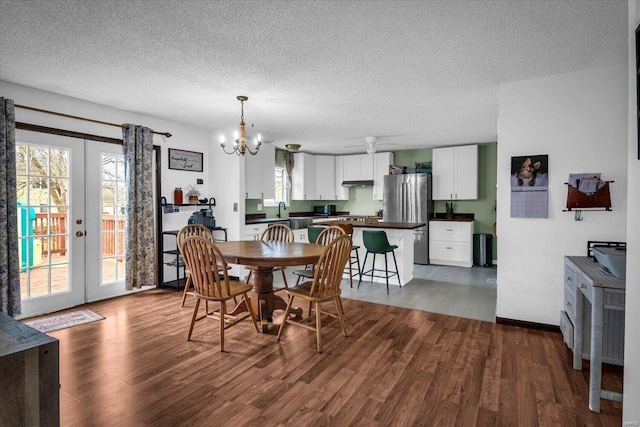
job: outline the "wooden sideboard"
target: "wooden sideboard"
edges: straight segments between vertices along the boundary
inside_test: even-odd
[[[591,258],[583,256],[566,256],[564,262],[565,267],[564,286],[564,308],[561,312],[560,326],[564,340],[573,352],[573,369],[582,370],[582,359],[590,359],[590,383],[589,406],[592,411],[600,412],[600,398],[622,401],[622,394],[601,389],[601,366],[603,362],[612,364],[623,365],[624,341],[625,280],[617,278],[601,269],[599,264]]]
[[[0,426],[60,426],[59,344],[58,340],[36,330],[0,312],[0,376],[2,384],[0,388]]]

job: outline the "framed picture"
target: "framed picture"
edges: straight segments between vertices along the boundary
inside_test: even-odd
[[[169,169],[202,172],[203,170],[203,153],[169,148],[168,147]]]

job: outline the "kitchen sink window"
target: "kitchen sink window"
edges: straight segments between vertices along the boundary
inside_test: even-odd
[[[280,202],[284,202],[286,206],[289,206],[289,188],[287,180],[287,174],[285,168],[280,166],[275,166],[275,199],[264,199],[264,205],[267,206],[276,207]]]

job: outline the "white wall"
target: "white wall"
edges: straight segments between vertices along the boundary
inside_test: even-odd
[[[563,304],[563,256],[568,255],[586,255],[587,240],[626,241],[627,205],[627,69],[625,65],[601,68],[500,85],[499,93],[497,226],[500,240],[498,248],[498,279],[496,317],[506,318],[546,324],[557,325]],[[510,170],[511,156],[549,154],[549,219],[510,218]],[[616,181],[612,186],[612,212],[583,212],[584,221],[576,223],[573,212],[561,212],[566,205],[567,183],[569,173],[601,172],[603,179]]]
[[[640,209],[640,190],[636,187],[640,180],[640,160],[638,160],[636,105],[635,30],[640,23],[640,1],[629,1],[629,26],[628,85],[629,83],[628,116],[628,181],[634,185],[628,194],[627,253],[626,293],[625,332],[624,402],[623,407],[623,421],[640,423],[640,420],[640,362],[640,335],[637,330],[640,322],[640,294],[640,235],[638,216]]]

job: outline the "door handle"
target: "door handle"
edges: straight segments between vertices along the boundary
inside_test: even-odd
[[[77,231],[79,232],[76,232],[76,237],[83,237],[84,235],[85,234],[81,231]]]

